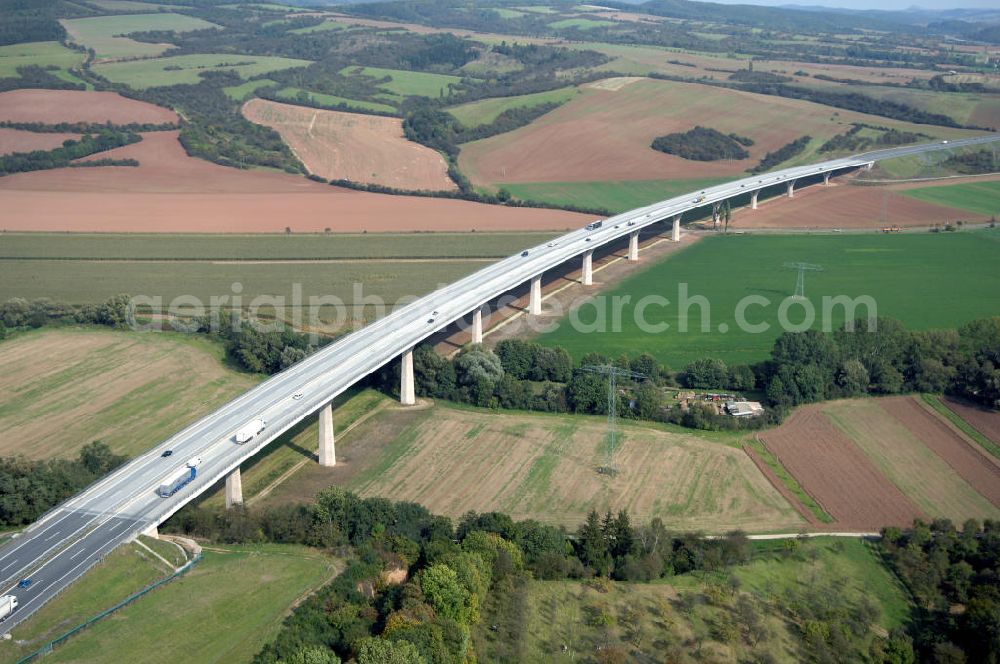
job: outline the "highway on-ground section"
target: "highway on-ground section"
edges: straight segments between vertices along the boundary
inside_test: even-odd
[[[263,382],[118,469],[49,512],[0,549],[0,595],[15,594],[20,605],[0,627],[5,634],[122,543],[159,524],[300,421],[313,415],[358,381],[397,358],[423,340],[519,285],[595,248],[621,240],[637,230],[699,208],[766,188],[834,171],[863,167],[883,159],[1000,141],[1000,136],[985,137],[895,148],[752,176],[690,193],[611,217],[595,230],[580,229],[496,263],[440,289],[328,345],[302,361]],[[156,493],[162,480],[182,468],[191,457],[200,457],[196,478],[169,498]],[[235,443],[235,432],[256,417],[267,422],[263,432],[245,445]],[[17,587],[21,579],[32,579],[28,588]]]

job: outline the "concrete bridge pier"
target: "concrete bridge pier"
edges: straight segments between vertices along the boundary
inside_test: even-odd
[[[593,285],[593,263],[592,258],[593,254],[593,250],[589,250],[584,253],[583,258],[582,277],[583,285],[588,286]]]
[[[482,308],[477,308],[473,313],[472,336],[471,343],[476,344],[483,344],[483,333],[482,312]]]
[[[630,234],[629,239],[628,260],[632,262],[638,261],[639,257],[639,231],[635,231]]]
[[[413,362],[413,349],[411,348],[403,353],[401,357],[401,372],[400,401],[402,405],[407,406],[415,405],[415,392]]]
[[[869,162],[863,166],[863,170],[866,171],[871,171],[874,166],[874,162]]]
[[[678,215],[673,218],[672,225],[672,233],[671,237],[672,241],[676,242],[680,242],[680,229],[681,215]]]
[[[238,466],[226,477],[225,488],[225,503],[226,509],[231,509],[234,505],[243,504],[241,472]]]
[[[531,278],[529,306],[529,315],[541,315],[541,275]]]
[[[787,183],[787,198],[794,198],[794,189],[796,181],[792,180]]]
[[[336,465],[335,446],[335,439],[332,412],[332,404],[327,404],[319,411],[319,446],[318,457],[320,466],[331,467]]]
[[[823,177],[824,179],[824,183],[823,181],[824,186],[828,186],[829,184],[832,173],[831,171],[827,171],[828,172],[825,172]]]
[[[720,203],[714,203],[712,209],[712,215],[713,229],[717,229],[719,225],[720,221]]]
[[[751,193],[751,210],[758,210],[758,196],[761,190],[756,190]]]

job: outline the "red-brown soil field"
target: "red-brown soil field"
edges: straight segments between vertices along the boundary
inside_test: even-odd
[[[835,520],[838,526],[846,529],[875,530],[887,525],[910,525],[915,517],[926,518],[914,503],[886,478],[857,446],[823,415],[820,404],[801,407],[779,428],[760,434],[760,438],[804,488]]]
[[[944,399],[943,403],[950,409],[987,438],[995,443],[1000,444],[1000,413],[951,399]]]
[[[113,92],[30,89],[22,89],[0,93],[0,121],[25,122],[38,122],[52,124],[66,122],[81,122],[126,124],[131,123],[174,123],[178,121],[177,114],[168,109],[144,102],[125,98]]]
[[[187,156],[177,140],[177,131],[145,133],[141,142],[103,153],[101,157],[138,159],[140,167],[105,167],[81,169],[61,169],[15,174],[0,179],[0,229],[30,231],[139,232],[282,232],[288,226],[295,232],[372,231],[560,230],[582,226],[590,217],[562,211],[485,205],[458,200],[382,195],[322,185],[298,176],[266,171],[241,171]]]
[[[979,493],[1000,508],[1000,467],[994,459],[936,415],[929,411],[912,397],[895,397],[879,400],[882,408],[901,422],[921,441],[939,456]]]
[[[682,179],[739,175],[758,162],[762,156],[806,134],[819,141],[847,131],[850,121],[912,129],[911,125],[807,102],[688,83],[646,79],[612,90],[601,84],[588,84],[581,95],[518,130],[464,145],[460,157],[460,165],[474,183],[481,184],[613,180]],[[689,129],[698,124],[726,132],[733,132],[755,140],[748,159],[704,162],[687,160],[653,150],[650,145],[655,137]],[[942,130],[949,135],[963,135],[952,130]]]
[[[320,110],[261,99],[252,99],[243,106],[242,113],[249,121],[273,128],[311,173],[325,178],[388,186],[400,189],[440,191],[458,189],[447,173],[448,167],[442,156],[431,148],[409,141],[403,136],[402,119],[345,112]]]
[[[60,146],[66,140],[79,138],[77,134],[61,133],[47,133],[33,132],[0,127],[0,155],[28,152],[39,150],[51,150]]]
[[[988,218],[970,212],[937,205],[901,195],[886,187],[856,186],[840,182],[835,177],[830,186],[814,185],[797,189],[791,201],[783,196],[761,199],[758,210],[742,209],[734,212],[730,226],[731,230],[767,228],[814,229],[842,228],[851,229],[870,228],[874,230],[889,225],[904,227],[928,226],[960,219],[971,222],[982,222]],[[952,180],[940,184],[955,184]],[[921,183],[926,186],[934,183]]]

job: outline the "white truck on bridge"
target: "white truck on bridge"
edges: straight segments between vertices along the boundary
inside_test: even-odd
[[[235,435],[235,442],[241,444],[248,442],[257,436],[266,426],[266,422],[261,419],[254,419],[239,429]]]
[[[6,620],[14,611],[18,605],[17,597],[13,595],[5,595],[0,598],[0,622]]]

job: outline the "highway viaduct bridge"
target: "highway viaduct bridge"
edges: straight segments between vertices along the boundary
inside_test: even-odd
[[[179,509],[224,478],[227,505],[242,502],[239,466],[303,419],[319,417],[319,463],[330,466],[336,463],[331,402],[356,382],[392,361],[401,361],[400,399],[403,404],[415,404],[412,350],[417,344],[472,313],[472,342],[483,341],[482,306],[529,282],[529,315],[540,315],[542,274],[572,260],[581,259],[584,286],[592,284],[592,262],[595,249],[628,239],[628,260],[639,260],[638,232],[656,223],[670,223],[672,240],[679,240],[682,215],[709,206],[716,214],[724,201],[748,194],[752,210],[762,189],[783,186],[789,198],[794,195],[796,183],[804,179],[828,182],[831,174],[868,167],[883,159],[1000,141],[996,135],[955,141],[895,148],[757,175],[682,195],[608,218],[599,225],[576,230],[484,268],[325,346],[321,350],[265,381],[126,464],[52,510],[0,549],[0,594],[17,594],[19,609],[0,626],[5,633],[48,601],[119,545],[154,529]],[[197,477],[171,497],[160,497],[156,491],[162,480],[194,456],[201,457]],[[242,445],[235,442],[235,433],[256,418],[268,423],[259,435]],[[34,581],[28,588],[17,588],[18,580],[29,577]],[[169,457],[160,456],[168,449],[174,453]]]

